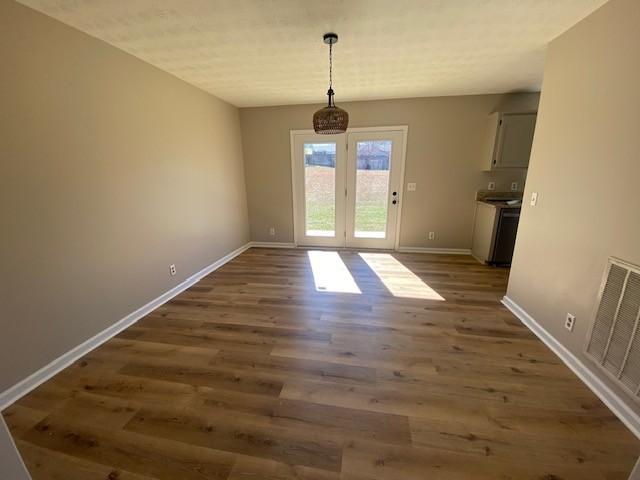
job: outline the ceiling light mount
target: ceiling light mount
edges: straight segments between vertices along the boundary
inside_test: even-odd
[[[334,91],[332,88],[332,46],[338,42],[338,36],[334,33],[330,32],[323,35],[323,40],[325,44],[329,45],[329,88],[327,92],[328,100],[328,105],[314,113],[313,119],[314,131],[319,134],[335,134],[344,133],[348,127],[349,115],[345,110],[335,106],[334,99]]]
[[[329,45],[333,45],[337,43],[338,41],[338,35],[334,33],[330,32],[331,33],[325,33],[323,36],[323,40],[325,44]]]

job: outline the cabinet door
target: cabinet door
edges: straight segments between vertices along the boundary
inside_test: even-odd
[[[497,226],[496,217],[496,207],[485,203],[477,202],[475,215],[472,245],[472,253],[475,258],[484,263],[489,261],[493,247],[494,233]]]
[[[501,121],[496,148],[495,163],[495,168],[527,168],[528,166],[536,120],[536,114],[503,114]]]

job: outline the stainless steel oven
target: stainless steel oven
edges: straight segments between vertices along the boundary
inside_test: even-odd
[[[489,263],[497,265],[510,265],[514,250],[520,214],[520,208],[501,208],[498,217],[498,222],[495,233],[494,247],[489,260]]]

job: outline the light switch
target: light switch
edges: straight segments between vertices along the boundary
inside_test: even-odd
[[[532,192],[530,203],[531,206],[535,206],[537,203],[538,193],[536,192]]]
[[[416,191],[416,183],[408,183],[407,186],[407,190],[410,191]]]

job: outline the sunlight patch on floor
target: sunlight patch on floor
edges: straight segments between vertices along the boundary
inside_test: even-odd
[[[325,251],[308,251],[308,257],[310,262],[317,291],[360,294],[361,292],[349,270],[337,252]]]
[[[396,297],[424,299],[444,301],[445,299],[405,266],[390,254],[384,253],[359,253],[360,256],[380,279],[387,289]]]

